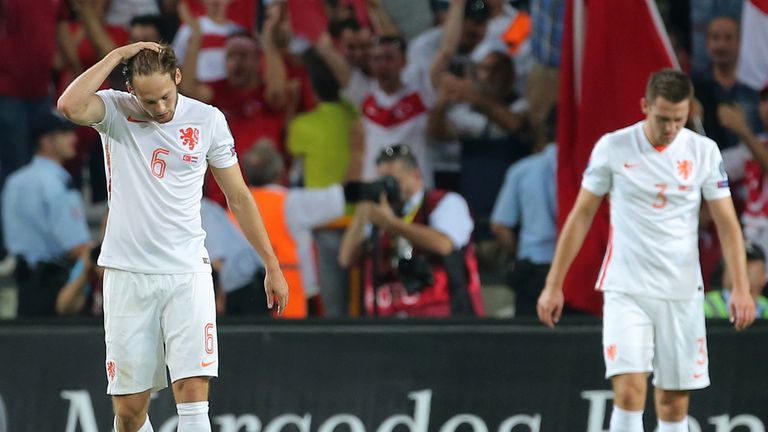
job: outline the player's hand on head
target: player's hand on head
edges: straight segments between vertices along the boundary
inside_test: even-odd
[[[286,307],[288,300],[288,285],[281,271],[277,267],[277,270],[269,271],[268,269],[265,279],[265,288],[267,299],[267,305],[269,309],[276,308],[278,315],[282,315]]]
[[[562,289],[547,284],[538,298],[537,307],[537,314],[541,322],[551,328],[554,328],[561,316],[564,303],[564,298]]]
[[[755,302],[748,290],[734,290],[732,293],[731,300],[729,305],[730,319],[736,329],[741,330],[745,329],[751,325],[755,319],[756,311]]]
[[[158,52],[162,49],[161,45],[155,42],[138,42],[131,44],[127,45],[114,49],[121,57],[121,62],[126,62],[137,54],[141,51],[145,49],[149,49]]]

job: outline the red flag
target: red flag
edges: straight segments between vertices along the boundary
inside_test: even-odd
[[[737,72],[737,76],[740,81],[758,91],[768,86],[768,0],[751,0],[745,2],[742,10],[741,27],[741,42]]]
[[[582,176],[594,144],[603,134],[629,125],[643,118],[640,102],[649,75],[658,69],[676,66],[676,61],[665,30],[653,0],[575,0],[567,2],[563,38],[558,123],[558,224],[561,228],[579,191]],[[609,217],[607,206],[603,205],[596,216],[591,229],[565,280],[564,291],[566,305],[570,308],[600,316],[602,309],[602,295],[594,289],[608,240]]]

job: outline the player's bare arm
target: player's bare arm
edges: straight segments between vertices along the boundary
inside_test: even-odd
[[[268,307],[272,308],[276,302],[278,314],[282,314],[285,309],[288,298],[288,287],[273,250],[257,206],[243,179],[239,166],[236,164],[227,168],[210,168],[219,186],[224,193],[229,207],[235,216],[245,236],[254,247],[264,262],[266,270],[265,289],[267,296]]]
[[[65,90],[57,102],[57,108],[71,121],[80,125],[92,125],[103,120],[106,113],[104,102],[95,94],[114,68],[130,59],[143,49],[151,49],[159,52],[162,46],[153,42],[138,42],[133,44],[120,47],[115,49],[97,63],[91,67],[73,81]]]
[[[559,320],[562,313],[564,301],[562,286],[569,268],[581,247],[595,215],[602,201],[603,197],[594,194],[585,189],[581,188],[573,208],[569,214],[558,240],[552,264],[548,273],[545,286],[538,300],[537,307],[537,313],[540,321],[549,327],[554,327]]]
[[[726,263],[733,277],[732,294],[729,307],[731,316],[731,321],[737,330],[742,330],[751,325],[755,318],[755,299],[751,297],[746,267],[746,253],[741,230],[731,197],[707,201],[713,219],[715,223]]]

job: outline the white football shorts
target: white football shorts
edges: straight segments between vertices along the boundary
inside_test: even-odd
[[[703,301],[704,295],[700,292],[691,300],[669,300],[645,297],[618,292],[606,291],[604,295],[603,339],[603,352],[606,368],[606,379],[619,374],[653,372],[653,383],[656,388],[668,390],[691,390],[707,387],[710,383],[708,371],[708,359]]]
[[[210,273],[162,274],[142,274],[107,268],[104,274],[103,290],[106,351],[107,394],[118,395],[139,393],[147,390],[158,391],[168,386],[166,371],[167,364],[172,382],[185,378],[199,376],[218,376],[218,354],[214,289]]]

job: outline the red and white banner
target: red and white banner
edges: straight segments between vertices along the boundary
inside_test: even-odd
[[[750,0],[745,2],[742,10],[741,33],[741,42],[737,72],[737,78],[743,83],[756,90],[760,90],[768,86],[768,0]]]
[[[567,3],[562,52],[558,128],[558,223],[561,228],[574,202],[593,146],[603,134],[629,125],[642,119],[640,100],[644,93],[647,80],[651,73],[665,67],[676,67],[677,63],[654,0],[574,0]],[[609,215],[605,204],[596,216],[591,230],[565,281],[564,291],[566,304],[570,308],[597,315],[602,312],[602,295],[594,289],[608,239]]]

